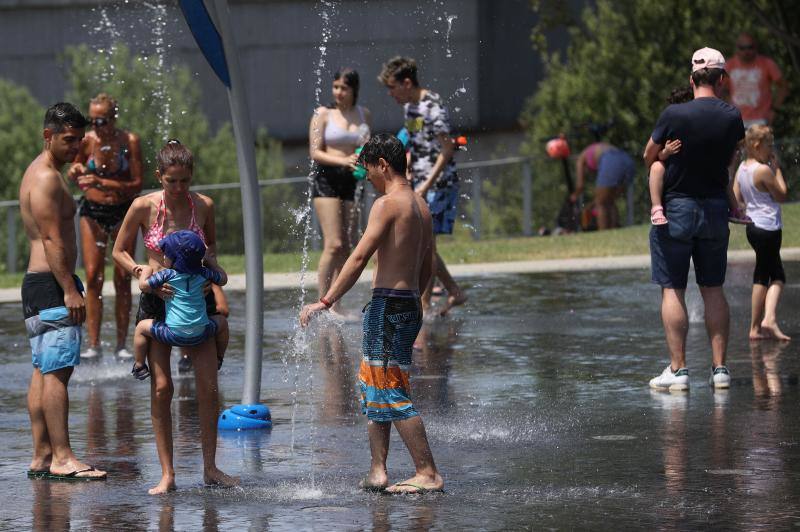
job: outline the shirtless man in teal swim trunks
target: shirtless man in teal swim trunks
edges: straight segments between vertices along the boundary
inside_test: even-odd
[[[98,470],[80,461],[71,450],[68,429],[69,400],[67,386],[74,367],[80,363],[81,324],[85,321],[85,307],[82,284],[74,273],[77,255],[74,219],[76,204],[60,171],[62,166],[76,157],[88,121],[72,104],[58,103],[48,109],[44,121],[44,149],[25,171],[19,193],[21,216],[30,245],[30,257],[22,288],[22,301],[26,327],[32,350],[33,373],[28,392],[28,407],[33,438],[33,456],[28,473],[29,477],[39,478],[96,480],[106,478],[106,472]]]
[[[376,254],[372,299],[365,310],[364,321],[363,355],[359,375],[362,409],[368,418],[368,430],[372,460],[369,474],[361,483],[362,489],[398,493],[420,493],[443,490],[443,481],[436,468],[422,421],[410,398],[408,370],[411,364],[412,346],[422,323],[420,288],[427,286],[432,272],[432,218],[425,201],[413,191],[406,177],[406,158],[402,143],[392,135],[381,134],[372,137],[360,154],[359,163],[367,169],[370,182],[382,196],[374,202],[364,234],[335,281],[319,302],[304,306],[300,316],[301,325],[306,326],[315,314],[328,309],[355,284],[372,255]],[[389,486],[386,464],[392,422],[400,434],[413,459],[416,473],[411,479]]]

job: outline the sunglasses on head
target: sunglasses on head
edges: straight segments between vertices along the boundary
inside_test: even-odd
[[[740,50],[751,50],[755,48],[756,47],[752,44],[738,44],[737,47]]]
[[[107,125],[110,121],[110,119],[105,117],[100,117],[96,118],[90,119],[90,124],[94,127],[101,127]]]

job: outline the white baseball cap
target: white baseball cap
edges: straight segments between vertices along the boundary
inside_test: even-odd
[[[692,72],[705,68],[710,68],[725,69],[725,59],[721,52],[715,49],[707,47],[705,47],[695,51],[692,57]]]

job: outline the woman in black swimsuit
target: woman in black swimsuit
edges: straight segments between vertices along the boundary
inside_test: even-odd
[[[116,128],[117,102],[110,96],[102,92],[90,101],[89,116],[93,130],[87,133],[82,143],[80,151],[67,174],[85,192],[80,201],[80,225],[83,260],[86,272],[86,326],[88,333],[88,349],[80,355],[89,359],[102,354],[99,337],[103,308],[101,295],[104,278],[105,260],[109,238],[115,238],[120,225],[133,199],[142,190],[142,161],[139,137],[135,134]],[[133,356],[125,347],[130,317],[131,302],[130,275],[115,265],[114,282],[116,296],[115,309],[117,336],[116,354],[124,359]]]
[[[335,280],[350,252],[351,244],[356,179],[353,174],[357,157],[354,151],[369,140],[371,119],[370,111],[357,104],[359,84],[359,76],[355,70],[345,68],[335,73],[332,88],[333,104],[329,107],[320,107],[315,110],[310,123],[309,132],[310,155],[314,163],[313,168],[314,185],[312,190],[313,204],[322,230],[324,245],[318,267],[318,290],[321,297]],[[335,313],[341,312],[337,301],[331,310]]]

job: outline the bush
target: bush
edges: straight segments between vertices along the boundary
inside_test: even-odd
[[[43,145],[42,133],[45,110],[25,88],[16,85],[4,79],[0,79],[0,102],[3,102],[3,111],[0,116],[0,198],[16,201],[21,180],[25,170],[34,158],[41,152]],[[17,258],[16,269],[22,268],[26,261],[27,241],[21,227],[17,207],[8,207],[0,210],[0,223],[7,228],[0,235],[0,249],[6,250],[7,240],[10,229],[7,225],[7,209],[11,209],[16,223]],[[5,271],[7,262],[3,259],[0,268]]]
[[[800,25],[800,10],[780,7],[788,1],[754,2],[742,0],[707,0],[701,3],[685,0],[666,2],[655,0],[598,0],[585,7],[575,19],[565,2],[534,0],[533,5],[542,22],[533,32],[533,44],[541,51],[547,75],[528,102],[522,116],[527,132],[526,155],[542,155],[546,139],[563,132],[569,136],[573,153],[577,153],[594,139],[581,124],[614,122],[605,139],[626,150],[638,161],[671,88],[688,84],[690,57],[695,49],[705,46],[715,47],[731,57],[736,36],[743,31],[751,32],[760,41],[760,52],[776,60],[794,90],[777,116],[776,137],[792,136],[800,123],[800,95],[796,60],[799,50],[790,43],[798,40],[790,33]],[[545,209],[541,210],[543,197],[536,195],[537,218],[553,219],[566,192],[559,164],[540,158],[535,162],[534,177],[539,193],[547,195]],[[567,26],[570,39],[565,55],[549,50],[545,34],[557,26]],[[638,220],[644,220],[649,209],[644,167],[640,165],[639,178],[635,181]],[[781,40],[775,28],[779,24],[789,39]]]

